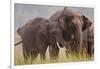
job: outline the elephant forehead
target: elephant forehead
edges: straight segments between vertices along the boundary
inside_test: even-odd
[[[76,24],[80,25],[81,27],[83,25],[83,21],[81,17],[79,16],[74,16],[74,18],[72,20],[73,23]]]

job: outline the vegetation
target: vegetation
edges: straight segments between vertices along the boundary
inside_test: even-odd
[[[41,64],[54,63],[59,63],[70,62],[74,62],[87,61],[93,61],[94,57],[89,58],[84,51],[83,55],[80,55],[82,54],[75,56],[77,55],[73,55],[72,53],[69,54],[68,52],[68,55],[66,55],[65,50],[62,48],[61,50],[60,48],[59,57],[57,61],[55,60],[51,61],[49,57],[49,53],[47,49],[46,56],[46,60],[45,61],[41,61],[40,59],[40,55],[37,55],[39,56],[35,59],[37,60],[32,61],[30,57],[27,62],[25,61],[23,56],[18,56],[20,55],[15,54],[15,65],[23,65],[28,64],[26,65],[31,64]],[[25,64],[25,62],[26,62],[26,63]]]

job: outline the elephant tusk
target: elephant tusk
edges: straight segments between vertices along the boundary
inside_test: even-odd
[[[57,42],[57,46],[60,48],[59,42]]]

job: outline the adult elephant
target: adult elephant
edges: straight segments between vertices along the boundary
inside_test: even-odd
[[[63,30],[60,24],[60,23],[53,21],[42,18],[36,18],[32,20],[31,20],[23,26],[18,29],[17,31],[19,35],[20,35],[22,39],[23,49],[23,55],[26,61],[30,56],[32,59],[35,59],[39,53],[40,55],[41,60],[45,60],[45,54],[48,46],[50,47],[48,48],[52,50],[52,53],[50,53],[50,58],[53,59],[57,59],[59,53],[59,49],[57,45],[57,42],[61,43],[59,44],[64,44],[65,40],[63,38],[63,32],[67,32]]]
[[[47,47],[49,46],[50,58],[53,59],[57,59],[59,53],[59,49],[57,45],[57,41],[61,47],[64,45],[67,47],[66,44],[72,44],[76,42],[73,41],[75,37],[73,36],[76,35],[77,35],[77,39],[80,35],[78,32],[78,34],[76,33],[78,25],[73,22],[73,16],[64,16],[64,20],[62,17],[60,19],[59,17],[59,21],[64,21],[60,23],[57,21],[44,19],[45,18],[40,19],[42,18],[37,18],[29,21],[28,23],[23,26],[19,28],[17,32],[18,32],[22,39],[23,47],[23,54],[26,61],[27,59],[27,58],[31,56],[31,58],[35,59],[39,53],[42,61],[43,60],[45,59],[45,55]]]
[[[55,21],[59,23],[60,23],[61,26],[65,28],[62,29],[66,31],[62,33],[65,35],[63,35],[63,39],[67,40],[66,41],[64,45],[61,46],[65,46],[66,49],[69,49],[73,51],[73,53],[82,53],[83,51],[83,38],[82,33],[86,28],[87,30],[88,26],[91,26],[91,22],[88,18],[83,15],[81,15],[78,13],[74,12],[66,7],[65,6],[64,10],[56,12],[55,14],[50,17],[51,22],[52,21]],[[59,44],[61,45],[60,42]],[[67,51],[66,52],[67,54]]]
[[[92,57],[94,53],[94,24],[92,22],[91,26],[88,27],[83,33],[84,40],[83,38],[84,42],[84,48],[85,48],[87,53],[89,57]]]
[[[61,25],[63,24],[56,21],[43,19],[44,18],[37,18],[32,20],[31,20],[26,24],[23,26],[19,28],[17,32],[18,32],[22,39],[23,47],[23,54],[26,61],[27,59],[27,58],[31,56],[34,60],[36,58],[39,53],[42,61],[43,60],[45,59],[45,53],[48,46],[49,46],[50,54],[50,58],[53,59],[57,59],[59,53],[59,49],[57,45],[57,41],[60,45],[60,46],[65,45],[67,41],[68,44],[68,41],[72,38],[70,35],[72,32],[73,34],[72,30],[68,29],[70,28],[70,25],[71,24],[71,26],[73,26],[73,31],[76,29],[74,24],[72,23],[71,23],[69,24],[65,21],[69,20],[69,18],[65,20],[64,25]]]
[[[69,10],[65,8],[64,9],[61,13],[61,14],[58,18],[53,20],[53,18],[49,19],[49,20],[42,18],[37,18],[29,21],[29,23],[28,23],[23,26],[19,28],[17,32],[18,32],[20,36],[21,35],[23,46],[23,54],[25,59],[27,60],[27,58],[31,56],[34,60],[36,58],[39,53],[42,61],[43,60],[45,59],[45,53],[48,46],[49,46],[50,58],[53,59],[57,59],[59,53],[59,49],[57,45],[57,41],[61,47],[64,46],[65,46],[67,50],[70,47],[67,45],[75,46],[71,48],[76,51],[74,52],[80,52],[80,49],[78,48],[81,48],[82,40],[82,32],[83,26],[85,26],[84,29],[87,27],[83,24],[85,24],[83,20],[84,17],[77,14],[77,15]]]
[[[42,36],[41,38],[42,33],[40,35],[38,30],[42,28],[38,28],[41,23],[42,22],[46,21],[46,19],[41,17],[39,17],[28,21],[28,23],[27,23],[21,27],[20,28],[19,27],[17,31],[18,33],[21,37],[22,41],[20,43],[22,42],[23,48],[23,55],[25,60],[27,61],[30,56],[33,60],[37,57],[38,53],[40,53],[41,59],[41,60],[45,59],[44,55],[45,57],[45,53],[47,46],[46,44],[48,44],[43,42],[46,40],[42,40],[46,38],[47,37]],[[45,33],[45,29],[43,32],[44,33]]]
[[[94,53],[94,24],[92,24],[88,29],[88,45],[87,52],[90,58]]]

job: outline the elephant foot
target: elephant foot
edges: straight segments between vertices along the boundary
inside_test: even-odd
[[[59,53],[59,49],[57,45],[51,45],[53,46],[49,46],[49,48],[50,60],[52,62],[57,62],[58,60]]]
[[[40,58],[42,63],[45,62],[46,58],[45,57],[45,53],[40,52],[42,53],[40,53]]]

